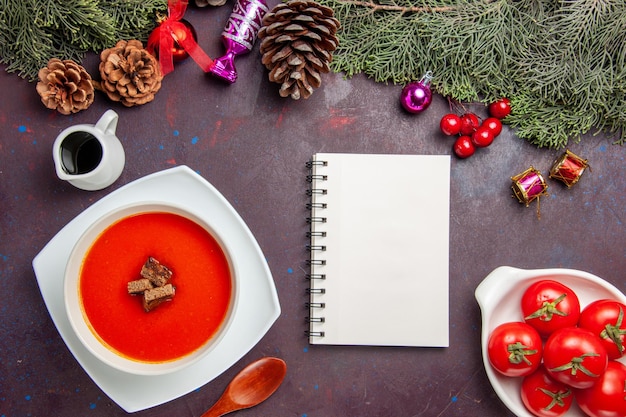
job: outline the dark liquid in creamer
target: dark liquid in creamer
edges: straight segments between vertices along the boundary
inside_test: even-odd
[[[87,173],[95,169],[101,161],[103,152],[102,147],[98,139],[88,132],[74,132],[67,136],[63,141],[61,145],[61,157],[64,168],[67,173],[75,175]]]

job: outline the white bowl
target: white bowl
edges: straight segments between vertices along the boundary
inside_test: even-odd
[[[537,281],[549,278],[558,281],[572,289],[578,296],[582,308],[597,299],[614,299],[626,304],[626,296],[613,285],[594,275],[586,272],[569,269],[548,269],[526,270],[503,266],[491,272],[476,288],[475,295],[481,310],[482,319],[481,345],[483,362],[490,382],[496,393],[505,405],[518,417],[534,417],[527,410],[521,399],[520,392],[522,378],[513,378],[504,376],[495,371],[489,362],[487,349],[489,336],[495,327],[506,322],[523,320],[520,304],[522,294],[528,286]],[[571,409],[563,416],[570,417],[584,417],[585,415],[574,403]]]
[[[171,203],[157,202],[139,202],[112,210],[102,216],[87,228],[77,241],[72,250],[65,269],[64,288],[64,296],[66,312],[70,323],[73,330],[86,349],[102,362],[121,371],[137,375],[159,375],[174,372],[189,366],[204,357],[217,345],[231,323],[238,293],[237,284],[238,280],[228,243],[217,234],[207,220],[207,216],[198,215],[187,209]],[[220,245],[226,257],[230,269],[231,285],[231,294],[229,306],[222,324],[216,333],[202,346],[189,354],[170,361],[158,362],[144,362],[125,357],[110,348],[96,336],[85,314],[80,297],[79,283],[82,265],[87,252],[98,237],[112,224],[131,215],[152,212],[166,212],[180,215],[194,222],[204,228]],[[120,325],[129,325],[127,322]]]

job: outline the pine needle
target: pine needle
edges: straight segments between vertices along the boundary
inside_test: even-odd
[[[40,68],[44,67],[51,58],[70,59],[80,62],[88,51],[99,53],[104,49],[113,46],[119,39],[137,39],[145,41],[151,31],[156,25],[155,17],[157,11],[167,11],[167,0],[50,0],[46,1],[24,0],[0,0],[0,62],[7,65],[6,72],[14,72],[30,81],[34,81]]]
[[[615,135],[615,143],[626,144],[626,1],[617,0],[319,0],[333,9],[342,26],[338,35],[341,40],[332,64],[333,71],[344,72],[349,77],[361,72],[379,82],[405,83],[420,79],[426,71],[434,71],[432,86],[438,93],[461,102],[490,102],[504,95],[512,100],[514,111],[505,121],[516,128],[519,136],[540,147],[563,148],[571,141],[577,142],[588,132],[603,132]]]

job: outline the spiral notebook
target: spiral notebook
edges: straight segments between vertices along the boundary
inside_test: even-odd
[[[310,202],[306,206],[310,209],[309,254],[308,338],[311,344],[393,346],[446,347],[449,343],[449,204],[450,156],[317,153],[307,165],[310,170],[308,177]]]

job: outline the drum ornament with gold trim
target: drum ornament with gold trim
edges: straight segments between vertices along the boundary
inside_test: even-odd
[[[589,167],[587,160],[581,158],[567,149],[554,163],[550,171],[549,178],[558,180],[564,183],[569,188],[578,182],[587,167]]]
[[[532,166],[526,170],[510,179],[513,181],[512,188],[514,195],[519,201],[519,202],[525,204],[527,208],[531,202],[540,197],[547,195],[547,185],[545,180],[541,173]]]

